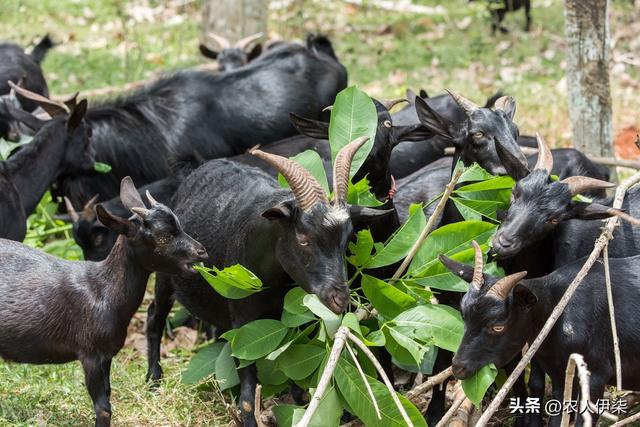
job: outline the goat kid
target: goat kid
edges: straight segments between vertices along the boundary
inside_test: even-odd
[[[64,363],[79,360],[83,367],[87,388],[93,401],[96,417],[96,426],[109,426],[111,417],[109,377],[112,359],[122,347],[126,337],[128,324],[142,301],[150,273],[157,270],[170,274],[195,275],[192,265],[208,258],[205,248],[184,232],[177,218],[169,208],[157,202],[147,193],[151,209],[146,209],[131,179],[123,178],[120,197],[132,216],[128,219],[111,214],[99,204],[96,209],[98,217],[103,224],[120,235],[107,259],[99,263],[83,261],[76,262],[59,259],[19,243],[0,239],[0,314],[3,319],[3,326],[0,330],[0,356],[5,360],[35,364]]]
[[[483,366],[492,363],[501,368],[516,356],[526,344],[534,340],[571,282],[585,262],[585,258],[572,262],[544,277],[524,280],[527,272],[519,272],[500,279],[483,273],[483,255],[479,246],[474,242],[476,254],[474,267],[465,265],[441,255],[440,259],[449,270],[471,284],[463,299],[461,309],[465,331],[452,365],[454,376],[459,379],[467,379]],[[595,263],[583,281],[554,327],[536,354],[536,360],[552,381],[552,398],[562,402],[566,367],[570,354],[577,353],[582,354],[590,371],[590,398],[594,401],[603,397],[605,385],[615,383],[615,370],[612,362],[613,346],[603,267],[602,263]],[[637,296],[640,291],[640,255],[631,258],[610,259],[610,270],[616,309],[615,314],[620,345],[624,389],[638,389],[640,385],[640,367],[637,356],[640,351],[640,341],[634,320],[638,317]],[[560,426],[560,416],[552,416],[548,426],[555,427]],[[576,426],[582,425],[582,418],[578,416]]]

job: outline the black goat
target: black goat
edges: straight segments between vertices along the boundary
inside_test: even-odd
[[[10,81],[16,84],[20,82],[23,87],[30,91],[46,97],[49,96],[48,87],[41,68],[41,63],[49,49],[55,46],[47,34],[35,47],[30,54],[26,54],[21,46],[11,43],[0,43],[0,137],[12,141],[19,141],[21,134],[18,123],[10,116],[3,104],[7,103],[16,108],[20,108],[31,113],[38,107],[37,103],[19,94],[12,95],[8,82]]]
[[[219,35],[209,32],[208,37],[214,41],[218,46],[219,50],[211,47],[205,43],[201,43],[199,47],[201,54],[206,57],[217,61],[219,71],[224,72],[239,68],[247,64],[258,57],[262,52],[262,43],[256,43],[263,36],[262,32],[243,38],[232,45],[229,40]]]
[[[502,25],[506,13],[516,11],[522,8],[524,9],[525,19],[525,23],[524,30],[528,32],[530,30],[531,22],[531,0],[489,0],[487,1],[491,16],[491,23],[492,35],[499,29],[503,33],[509,33],[508,29]],[[475,0],[469,0],[470,2]]]
[[[26,232],[26,217],[33,212],[42,197],[52,183],[59,177],[84,175],[93,171],[94,165],[93,149],[90,142],[91,130],[83,120],[87,106],[86,99],[76,103],[75,99],[68,101],[67,105],[53,101],[9,83],[16,92],[28,99],[34,100],[52,115],[53,119],[47,122],[42,122],[24,111],[14,110],[15,115],[21,115],[24,121],[38,130],[31,142],[23,147],[9,159],[0,163],[0,237],[20,241],[24,239]]]
[[[111,417],[110,396],[110,371],[112,359],[123,346],[130,320],[142,302],[149,276],[152,271],[190,275],[194,273],[192,265],[207,258],[206,249],[183,231],[177,218],[169,208],[155,201],[147,194],[151,208],[146,209],[130,178],[124,178],[120,196],[132,217],[128,219],[111,214],[100,205],[96,209],[100,221],[121,236],[105,261],[99,263],[89,262],[72,262],[56,258],[16,242],[0,239],[0,313],[4,324],[0,331],[0,355],[3,359],[23,363],[43,364],[48,363],[64,363],[79,360],[83,366],[87,388],[93,401],[96,417],[96,426],[109,426]]]
[[[345,146],[337,156],[334,171],[334,199],[331,204],[318,182],[294,161],[253,149],[254,154],[274,165],[285,176],[293,191],[281,189],[274,178],[255,168],[225,160],[209,161],[192,173],[179,188],[175,200],[176,212],[183,222],[186,231],[198,236],[210,253],[208,262],[218,267],[241,263],[260,277],[266,289],[258,294],[241,300],[226,300],[201,279],[187,280],[170,280],[179,301],[194,315],[215,325],[223,331],[240,326],[257,318],[278,316],[289,284],[296,282],[308,292],[316,294],[324,304],[337,314],[344,311],[349,303],[344,254],[352,229],[349,211],[345,201],[351,158],[367,138],[361,138]],[[159,352],[160,338],[168,311],[165,302],[155,299],[149,310],[147,336],[149,347],[149,376],[155,380],[160,378]],[[241,387],[240,405],[245,425],[255,425],[253,409],[256,375],[254,366],[240,369]],[[157,279],[162,283],[163,275]]]
[[[441,260],[448,269],[471,284],[462,301],[462,314],[465,324],[464,336],[453,361],[453,373],[459,379],[466,379],[483,366],[492,363],[501,368],[519,353],[525,344],[533,341],[572,280],[584,264],[585,259],[577,260],[541,278],[523,280],[527,273],[519,272],[500,279],[483,273],[483,255],[476,243],[476,259],[474,268],[441,256]],[[576,292],[556,324],[536,354],[536,359],[552,380],[552,398],[562,402],[566,367],[570,354],[577,353],[582,354],[590,371],[590,398],[595,401],[603,396],[605,385],[615,383],[615,372],[611,359],[613,348],[603,264],[595,263]],[[613,299],[617,302],[615,314],[620,345],[624,389],[640,388],[640,372],[637,355],[640,350],[640,344],[634,320],[638,317],[637,298],[640,288],[638,280],[640,256],[610,260],[610,270],[613,286]],[[551,418],[549,426],[560,426],[560,420],[559,416]],[[582,420],[579,415],[576,425],[581,425]]]
[[[324,107],[333,103],[336,94],[346,86],[346,70],[333,56],[324,53],[325,45],[313,50],[290,44],[275,49],[265,58],[234,71],[215,75],[194,71],[182,72],[161,80],[124,98],[93,107],[87,113],[86,120],[93,130],[93,140],[96,151],[96,160],[111,165],[112,171],[108,174],[96,174],[90,177],[61,179],[58,184],[59,191],[70,199],[74,206],[82,206],[97,193],[103,201],[117,196],[118,181],[124,176],[129,175],[140,185],[146,185],[168,176],[170,172],[165,160],[170,152],[178,146],[187,146],[206,159],[240,154],[255,144],[267,144],[293,135],[295,130],[288,118],[289,111],[309,117],[319,118]]]

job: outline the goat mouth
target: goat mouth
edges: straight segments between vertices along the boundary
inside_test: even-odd
[[[186,262],[181,265],[181,269],[185,272],[192,274],[194,274],[198,272],[195,268],[195,266],[203,264],[200,262]]]

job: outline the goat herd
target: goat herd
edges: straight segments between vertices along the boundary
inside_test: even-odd
[[[367,139],[360,138],[343,147],[332,166],[325,110],[347,83],[347,74],[326,36],[309,35],[304,46],[283,41],[248,55],[241,48],[229,46],[217,56],[225,72],[183,71],[158,80],[122,97],[90,105],[76,96],[63,101],[51,100],[39,63],[52,43],[47,37],[28,55],[16,44],[0,44],[0,132],[5,139],[34,138],[0,164],[0,357],[9,361],[40,364],[81,361],[98,426],[110,425],[110,366],[124,343],[129,322],[141,303],[150,273],[157,272],[154,300],[148,311],[147,333],[150,381],[161,379],[160,340],[175,298],[197,317],[225,331],[256,319],[279,316],[288,284],[297,283],[337,314],[350,307],[344,255],[354,230],[370,228],[376,241],[386,241],[407,218],[409,204],[429,201],[443,191],[459,158],[466,166],[475,162],[494,175],[508,174],[516,180],[510,204],[493,238],[492,253],[509,275],[501,279],[483,273],[483,253],[477,244],[474,267],[441,257],[445,266],[471,284],[466,295],[441,291],[439,301],[461,309],[466,329],[456,356],[440,350],[434,371],[452,364],[455,377],[465,379],[486,364],[508,365],[539,330],[587,255],[602,226],[601,219],[617,215],[627,220],[617,231],[609,249],[625,389],[640,388],[640,337],[636,331],[640,236],[631,226],[640,209],[637,190],[629,193],[623,210],[613,209],[607,195],[609,172],[574,149],[549,150],[541,137],[520,136],[514,118],[517,104],[512,97],[495,95],[483,107],[454,92],[433,97],[408,91],[408,100],[376,101],[378,125],[373,147],[353,181],[367,176],[374,195],[385,204],[376,209],[348,205],[346,199],[351,159]],[[552,396],[561,401],[567,359],[574,351],[583,355],[591,371],[591,398],[598,399],[614,376],[613,354],[602,266],[597,264],[536,356],[529,383],[530,396],[544,397],[545,373],[552,379]],[[25,238],[26,219],[48,189],[62,201],[86,260],[71,263],[18,243]],[[259,275],[266,290],[242,300],[227,300],[213,290],[192,268],[200,262],[221,267],[239,263]],[[318,151],[334,186],[331,201],[313,175],[287,158],[308,149]],[[257,371],[251,366],[239,370],[241,382],[239,405],[245,425],[257,425],[253,413]],[[444,393],[435,390],[427,417],[433,426],[444,413]],[[443,211],[442,224],[461,220],[453,204]],[[519,423],[542,425],[542,415],[530,414]],[[95,172],[95,161],[111,165],[109,174]],[[526,158],[522,146],[537,146],[539,154]],[[278,185],[278,172],[289,182],[290,191]],[[394,114],[388,111],[402,101],[410,104]],[[454,147],[454,158],[444,156],[445,147]]]

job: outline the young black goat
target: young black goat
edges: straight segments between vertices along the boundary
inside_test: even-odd
[[[516,11],[522,8],[524,9],[525,19],[525,23],[524,30],[528,32],[530,30],[531,22],[531,0],[487,0],[491,15],[491,24],[492,34],[494,34],[498,28],[503,33],[509,33],[508,29],[502,25],[506,13]],[[475,0],[469,0],[470,2]]]
[[[110,174],[97,174],[89,177],[60,179],[59,191],[70,199],[74,206],[82,206],[97,193],[103,201],[117,196],[118,181],[124,176],[129,175],[140,185],[146,185],[168,176],[170,171],[165,161],[172,149],[186,145],[205,159],[241,154],[255,144],[264,145],[295,134],[295,129],[290,122],[288,114],[293,112],[312,118],[319,118],[324,107],[333,103],[336,94],[347,85],[346,69],[335,58],[320,48],[312,50],[299,45],[287,44],[273,50],[268,56],[234,71],[212,75],[208,73],[191,71],[182,72],[161,80],[124,98],[93,107],[87,112],[86,121],[92,128],[97,160],[112,166]]]
[[[448,269],[471,284],[462,301],[462,314],[465,324],[464,336],[453,361],[453,373],[459,379],[468,378],[483,366],[492,363],[499,367],[503,366],[519,353],[525,344],[533,341],[572,280],[584,264],[585,259],[577,260],[541,278],[523,280],[527,273],[519,272],[500,279],[483,273],[483,256],[479,246],[475,243],[476,257],[474,268],[442,256],[441,260]],[[613,348],[603,264],[595,263],[547,338],[536,354],[536,359],[552,380],[552,398],[562,402],[566,367],[570,354],[577,353],[583,355],[590,371],[590,397],[593,401],[602,398],[606,384],[615,383],[615,370],[612,362]],[[624,389],[640,388],[640,367],[637,356],[640,351],[640,342],[635,321],[638,317],[637,296],[640,291],[640,256],[610,260],[610,270],[616,307],[615,314],[620,345]],[[550,418],[550,426],[560,426],[560,416]],[[575,425],[583,424],[579,415]]]
[[[47,122],[42,122],[25,112],[18,112],[24,115],[23,119],[39,130],[32,141],[7,160],[0,163],[0,237],[20,241],[24,239],[26,232],[26,217],[33,212],[40,200],[51,184],[60,177],[83,175],[93,171],[94,165],[93,149],[90,142],[91,130],[83,120],[87,106],[86,99],[76,103],[75,98],[64,104],[56,102],[11,84],[16,92],[27,99],[33,100],[41,105],[52,115],[53,119]]]
[[[255,168],[225,160],[209,161],[196,170],[183,182],[175,196],[175,210],[187,231],[203,242],[210,255],[208,262],[220,268],[240,262],[259,276],[267,289],[243,300],[228,300],[217,294],[202,278],[170,280],[178,300],[194,315],[217,326],[222,332],[259,318],[279,315],[288,285],[296,282],[308,292],[316,294],[324,304],[336,313],[344,312],[349,302],[344,255],[347,243],[353,231],[346,199],[349,170],[353,155],[367,138],[354,141],[343,148],[336,158],[333,177],[334,199],[330,202],[319,183],[305,170],[289,159],[255,150],[253,154],[271,163],[283,174],[291,186],[291,191],[282,189],[274,178]],[[155,380],[160,379],[159,351],[160,339],[168,312],[167,303],[156,299],[149,309],[147,336],[150,356],[149,376]],[[254,366],[240,369],[241,387],[240,405],[245,425],[255,425],[253,410],[256,375]]]
[[[19,81],[23,87],[32,92],[48,97],[48,87],[41,68],[41,63],[49,49],[54,46],[52,41],[47,34],[35,47],[30,54],[26,54],[21,46],[11,43],[0,43],[0,137],[15,142],[20,141],[20,133],[18,124],[6,109],[5,104],[31,112],[38,107],[37,103],[19,94],[12,95],[9,80],[17,85]]]
[[[640,240],[636,238],[636,233],[627,221],[638,225],[639,221],[623,211],[611,208],[611,199],[602,199],[591,202],[573,200],[576,195],[598,190],[614,187],[615,184],[585,176],[571,176],[555,182],[551,177],[554,166],[554,157],[542,138],[538,136],[539,152],[538,161],[531,172],[508,168],[510,174],[523,177],[514,185],[510,207],[502,216],[500,225],[493,239],[493,251],[503,263],[509,262],[514,265],[510,269],[527,270],[531,276],[536,277],[547,274],[569,262],[588,254],[590,250],[590,245],[599,234],[602,223],[598,220],[616,215],[626,220],[617,231],[618,237],[611,242],[609,249],[611,256],[618,257],[632,256],[640,253]],[[622,206],[634,216],[640,214],[640,207],[638,203],[637,190],[632,190]]]
[[[122,180],[121,200],[133,216],[128,219],[111,214],[99,204],[96,209],[100,221],[121,236],[104,262],[72,262],[56,258],[16,242],[0,239],[0,315],[4,321],[0,331],[0,355],[3,359],[23,363],[43,364],[48,363],[64,363],[79,360],[83,366],[87,388],[93,401],[96,417],[96,426],[109,426],[111,417],[109,377],[112,359],[122,347],[126,337],[128,324],[142,301],[151,271],[188,275],[194,274],[193,264],[207,259],[206,249],[183,231],[177,218],[169,208],[157,202],[147,193],[151,208],[147,210],[129,177]]]

